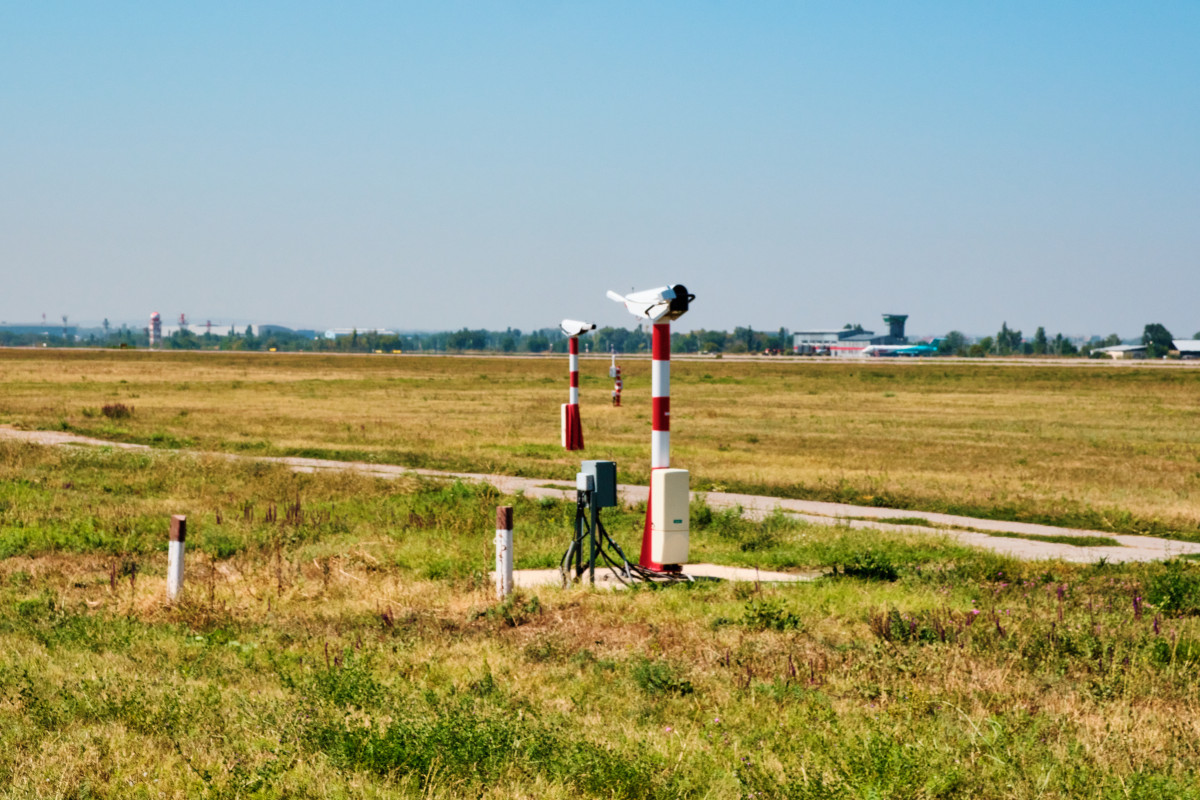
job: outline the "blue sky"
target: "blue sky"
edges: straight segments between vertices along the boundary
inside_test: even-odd
[[[548,326],[565,316],[623,325],[633,322],[603,291],[684,282],[698,299],[681,328],[881,326],[880,313],[908,312],[913,333],[992,332],[1004,321],[1022,330],[1136,334],[1150,321],[1190,336],[1200,323],[1200,4],[1196,3],[317,3],[8,3],[0,11],[0,319],[142,320],[151,310],[202,319],[429,329]]]

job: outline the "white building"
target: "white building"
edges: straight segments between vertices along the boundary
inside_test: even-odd
[[[1112,359],[1142,359],[1146,358],[1146,345],[1116,345],[1111,347],[1098,348],[1092,352],[1102,353]]]
[[[1194,339],[1185,340],[1177,339],[1173,341],[1173,348],[1180,353],[1181,357],[1188,358],[1200,358],[1200,340]]]

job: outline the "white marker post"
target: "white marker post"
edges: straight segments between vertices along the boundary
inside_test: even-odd
[[[178,599],[183,587],[184,577],[184,558],[186,531],[186,515],[172,515],[170,522],[168,555],[167,588],[168,599],[173,602]]]
[[[495,568],[495,578],[497,595],[498,599],[503,600],[513,592],[513,510],[512,506],[497,507],[496,518],[496,530],[495,545],[496,549]]]

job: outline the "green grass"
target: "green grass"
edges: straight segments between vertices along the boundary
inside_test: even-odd
[[[1111,537],[1098,536],[1054,535],[1045,535],[1008,532],[998,532],[988,531],[986,535],[1002,538],[1013,538],[1058,544],[1064,544],[1079,547],[1116,547],[1121,546],[1117,540]]]
[[[954,363],[856,363],[679,359],[673,367],[673,463],[691,470],[694,487],[1050,524],[1115,533],[1153,534],[1200,540],[1199,411],[1194,404],[1200,371],[1162,366]],[[431,358],[265,354],[5,350],[0,355],[0,422],[32,429],[67,430],[110,440],[254,455],[293,455],[571,480],[578,460],[558,447],[558,409],[564,389],[563,366],[555,359]],[[649,460],[648,360],[626,359],[626,406],[607,406],[606,359],[583,359],[583,409],[589,456],[617,460],[626,483],[645,483]],[[132,409],[128,416],[108,418],[96,410],[117,404]]]
[[[496,603],[488,579],[496,504],[515,505],[517,564],[551,564],[566,544],[574,503],[503,496],[486,486],[409,480],[391,482],[333,473],[297,475],[276,466],[95,449],[66,450],[2,444],[0,453],[0,641],[0,795],[16,797],[196,797],[233,798],[454,797],[1143,798],[1200,796],[1200,743],[1187,733],[1200,723],[1200,566],[1182,559],[1161,565],[1027,563],[957,545],[934,532],[916,535],[810,525],[779,513],[756,523],[696,501],[691,514],[695,558],[825,574],[813,582],[779,586],[712,582],[619,592],[543,589]],[[172,607],[162,597],[167,517],[182,511],[190,516],[186,598]],[[635,547],[644,508],[606,510],[605,522],[626,548]]]

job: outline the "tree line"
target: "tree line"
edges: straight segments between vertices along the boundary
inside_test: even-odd
[[[300,352],[428,352],[566,353],[568,339],[557,327],[526,331],[510,328],[501,331],[463,328],[456,331],[393,333],[365,330],[332,337],[271,326],[256,335],[252,325],[240,332],[235,329],[223,335],[180,328],[163,338],[158,347],[171,350],[281,351]],[[1115,333],[1079,344],[1059,333],[1051,337],[1041,325],[1029,339],[1003,322],[996,335],[973,339],[956,329],[937,339],[938,354],[974,357],[1025,355],[1030,356],[1093,356],[1101,348],[1121,344],[1124,340]],[[709,354],[768,353],[791,353],[793,340],[787,328],[761,332],[750,327],[735,327],[733,332],[703,329],[672,334],[673,352]],[[146,348],[150,345],[147,328],[111,327],[106,320],[103,327],[81,336],[71,335],[67,327],[49,328],[37,333],[0,330],[0,346],[28,346]],[[652,342],[649,330],[604,327],[582,338],[589,352],[648,353]],[[1146,346],[1148,358],[1164,357],[1173,349],[1171,333],[1160,323],[1146,324],[1140,342]],[[862,331],[862,325],[846,324],[847,330]]]
[[[1094,336],[1088,341],[1079,345],[1058,333],[1052,338],[1048,336],[1044,328],[1039,326],[1031,339],[1024,339],[1021,330],[1010,329],[1005,321],[996,335],[983,337],[973,342],[960,331],[951,331],[938,342],[938,354],[973,357],[1025,355],[1079,356],[1086,357],[1101,355],[1100,349],[1128,343],[1115,333],[1104,337]],[[1147,348],[1147,358],[1162,358],[1174,350],[1173,337],[1167,328],[1160,323],[1150,323],[1145,326],[1139,343]],[[1200,340],[1200,331],[1191,338]]]

